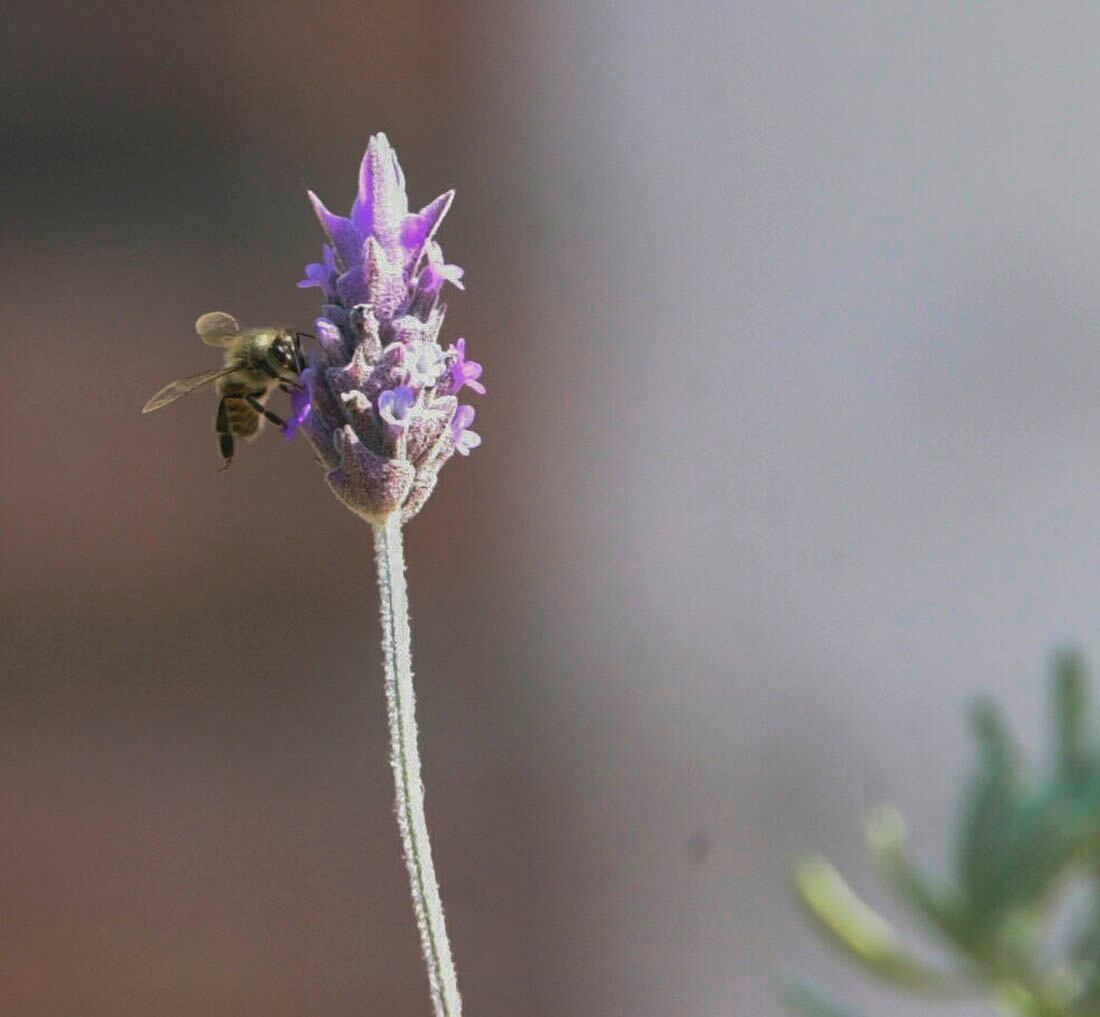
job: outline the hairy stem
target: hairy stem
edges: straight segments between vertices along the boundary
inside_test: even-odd
[[[393,513],[385,522],[374,526],[375,550],[381,606],[386,693],[392,764],[396,788],[396,811],[411,891],[436,1017],[461,1017],[461,1003],[431,853],[424,809],[424,794],[421,779],[411,661],[411,641],[400,513]]]

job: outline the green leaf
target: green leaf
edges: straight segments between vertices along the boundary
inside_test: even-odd
[[[798,868],[797,883],[802,901],[819,926],[869,973],[898,987],[934,996],[982,991],[1002,1014],[1018,1017],[1100,1017],[1100,741],[1090,714],[1085,671],[1078,657],[1066,654],[1058,659],[1052,688],[1053,720],[1052,766],[1037,779],[1027,780],[1016,751],[992,703],[982,702],[971,715],[979,749],[979,766],[967,785],[954,848],[954,881],[931,881],[908,860],[903,819],[895,810],[883,809],[867,817],[867,843],[886,879],[943,942],[957,951],[960,968],[941,973],[910,954],[888,923],[859,899],[827,861],[815,859]],[[1093,908],[1076,932],[1062,927],[1057,906],[1073,896],[1071,878],[1091,878]],[[788,989],[787,1000],[810,1017],[839,1017],[844,1012],[807,985]]]
[[[905,853],[905,826],[903,817],[894,809],[885,807],[873,811],[868,815],[865,825],[865,833],[870,850],[881,871],[890,884],[918,913],[931,927],[949,942],[965,950],[970,950],[973,944],[973,933],[967,920],[966,908],[956,893],[932,886],[909,862]]]
[[[1091,906],[1087,917],[1073,937],[1068,952],[1068,958],[1079,981],[1075,1002],[1076,1007],[1083,1011],[1088,1010],[1100,1013],[1100,872],[1091,885]]]
[[[1090,761],[1088,722],[1089,707],[1086,672],[1082,661],[1077,654],[1065,653],[1058,657],[1053,692],[1053,702],[1055,722],[1055,748],[1056,770],[1061,779],[1074,783],[1088,769]]]
[[[1074,804],[1055,788],[1035,796],[1020,809],[1020,820],[1013,836],[999,859],[990,883],[998,915],[1004,915],[1012,911],[1035,906],[1049,892],[1053,891],[1068,868],[1080,854],[1088,832],[1089,817],[1074,808]]]
[[[796,869],[795,878],[798,895],[809,913],[832,941],[843,949],[867,971],[880,979],[911,991],[940,995],[957,988],[956,980],[925,965],[906,952],[889,923],[865,904],[852,890],[832,865],[820,857],[803,861]]]
[[[972,921],[984,925],[996,910],[1001,898],[996,892],[997,875],[1004,852],[1012,842],[1014,831],[1020,821],[1021,792],[1016,751],[1006,735],[998,713],[991,702],[983,701],[972,710],[972,723],[980,750],[980,768],[968,791],[960,820],[956,846],[956,870],[960,885],[967,899]]]

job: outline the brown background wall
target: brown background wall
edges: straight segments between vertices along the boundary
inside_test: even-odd
[[[29,1017],[289,1017],[428,1012],[391,811],[368,532],[330,497],[304,445],[262,440],[219,477],[207,398],[143,419],[137,409],[159,385],[209,362],[190,325],[209,308],[309,327],[315,296],[292,285],[321,242],[303,190],[345,207],[367,135],[385,129],[400,153],[416,203],[459,189],[442,240],[469,284],[450,300],[449,336],[467,335],[490,388],[477,417],[485,446],[453,466],[408,538],[429,812],[468,1013],[477,1017],[719,1017],[777,1013],[770,975],[795,964],[882,1013],[922,1013],[847,977],[797,920],[784,879],[792,858],[812,847],[831,852],[867,888],[855,824],[862,807],[886,797],[911,814],[917,847],[935,863],[968,751],[959,706],[977,687],[997,691],[1034,741],[1046,653],[1063,638],[1097,651],[1100,358],[1097,354],[1098,14],[1093,6],[841,4],[155,3],[17,3],[5,13],[0,51],[1,315],[8,354],[0,423],[4,662],[0,694],[0,1013]]]

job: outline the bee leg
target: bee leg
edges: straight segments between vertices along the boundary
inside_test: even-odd
[[[216,419],[215,429],[219,437],[219,447],[224,463],[218,472],[223,472],[228,469],[233,458],[235,442],[229,427],[226,405],[226,400],[224,396],[219,402]]]
[[[249,405],[253,409],[272,423],[280,427],[285,427],[285,421],[277,415],[268,409],[253,395],[246,395],[245,400]]]

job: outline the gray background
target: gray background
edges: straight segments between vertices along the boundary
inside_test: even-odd
[[[478,453],[452,466],[408,537],[429,813],[467,1009],[479,1017],[780,1015],[770,978],[792,965],[879,1015],[932,1012],[860,982],[803,926],[788,892],[789,864],[808,849],[825,851],[880,903],[859,842],[860,811],[884,799],[906,811],[921,860],[938,866],[969,751],[962,706],[978,690],[995,692],[1030,746],[1037,744],[1049,652],[1068,642],[1098,655],[1100,373],[1097,308],[1100,11],[1092,4],[956,3],[258,3],[18,4],[7,10],[0,51],[2,314],[9,356],[1,419],[4,673],[0,693],[0,1012],[30,1016],[415,1014],[429,1012],[392,820],[368,531],[331,498],[306,448],[268,435],[218,477],[210,400],[196,397],[148,419],[136,411],[160,384],[208,365],[190,323],[209,308],[309,327],[316,293],[292,286],[321,243],[303,189],[346,208],[368,134],[385,129],[400,153],[416,204],[457,186],[443,247],[467,271],[468,293],[452,295],[448,327],[486,367]]]

